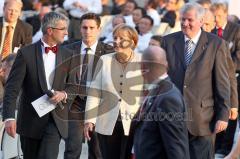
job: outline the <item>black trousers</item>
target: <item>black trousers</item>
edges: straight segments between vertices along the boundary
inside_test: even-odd
[[[58,154],[59,150],[59,146],[61,138],[61,136],[52,118],[50,116],[50,118],[45,130],[44,129],[44,134],[42,138],[40,139],[35,139],[23,136],[20,135],[21,146],[23,154],[23,158],[26,159],[57,159]]]
[[[91,135],[91,139],[92,140],[88,141],[88,159],[103,159],[102,154],[100,147],[99,139],[97,134],[94,130]]]
[[[215,135],[205,136],[193,136],[193,135],[189,133],[189,144],[190,158],[193,159],[214,159],[214,149]]]
[[[68,136],[65,140],[65,146],[64,159],[79,159],[81,154],[82,149],[83,133],[83,122],[79,121],[70,121],[68,122],[69,126]]]
[[[117,121],[114,128],[113,134],[109,136],[110,135],[103,135],[98,133],[98,137],[99,137],[101,152],[102,150],[103,159],[129,159],[131,155],[131,151],[133,143],[133,140],[132,135],[126,136],[124,134],[123,126],[121,121]]]

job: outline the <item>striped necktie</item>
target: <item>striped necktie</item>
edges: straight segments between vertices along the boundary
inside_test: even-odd
[[[192,40],[187,40],[185,44],[185,64],[188,66],[189,65],[192,58],[193,52],[193,44]]]
[[[6,32],[4,40],[3,45],[1,56],[1,58],[2,60],[8,56],[11,52],[12,51],[10,46],[11,46],[12,39],[13,33],[13,27],[9,25],[6,27]]]

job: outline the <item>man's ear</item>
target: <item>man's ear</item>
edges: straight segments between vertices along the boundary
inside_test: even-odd
[[[48,28],[47,30],[47,34],[50,35],[52,35],[53,31],[53,29],[52,28]]]

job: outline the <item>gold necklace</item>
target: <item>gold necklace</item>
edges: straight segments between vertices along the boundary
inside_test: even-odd
[[[131,59],[133,54],[132,50],[130,56],[126,61],[122,62],[120,61],[117,55],[116,53],[116,58],[119,63],[124,64],[128,63]]]

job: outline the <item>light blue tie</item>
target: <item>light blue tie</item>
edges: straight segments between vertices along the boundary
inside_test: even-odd
[[[187,40],[185,44],[185,64],[188,66],[190,63],[192,58],[193,52],[192,48],[193,50],[192,46],[193,48],[193,44],[192,40]]]

